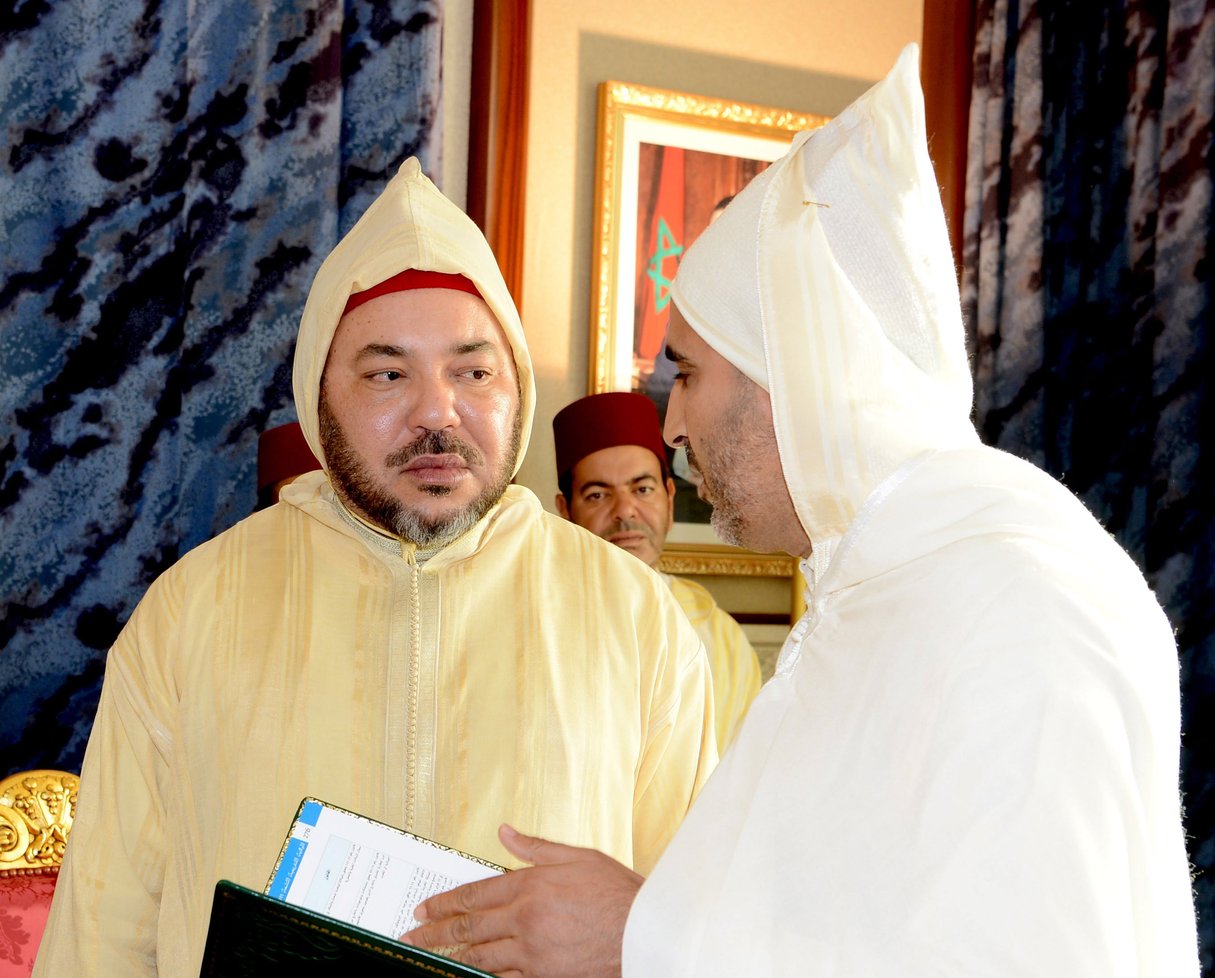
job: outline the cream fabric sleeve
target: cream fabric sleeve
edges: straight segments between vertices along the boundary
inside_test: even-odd
[[[750,705],[760,690],[762,683],[758,657],[742,629],[733,618],[719,608],[715,608],[709,621],[714,633],[710,658],[710,668],[713,675],[717,741],[719,754],[723,753],[733,741],[744,721]]]
[[[633,869],[646,876],[678,828],[717,763],[712,682],[705,650],[666,588],[663,621],[655,623],[651,634],[656,642],[663,636],[672,636],[666,655],[658,660],[658,672],[649,706],[648,729],[637,776],[634,810],[634,844]]]
[[[100,703],[83,764],[78,810],[33,974],[42,978],[71,975],[75,978],[157,976],[157,938],[160,900],[165,872],[166,825],[162,790],[171,773],[166,762],[169,734],[163,719],[171,711],[174,695],[165,673],[141,656],[141,649],[155,642],[154,634],[171,634],[177,601],[167,599],[168,575],[153,585],[110,652]]]
[[[666,576],[672,592],[704,643],[712,677],[717,746],[719,754],[723,754],[734,738],[762,684],[761,669],[757,655],[739,624],[726,612],[718,606],[706,588],[695,582],[672,576]]]

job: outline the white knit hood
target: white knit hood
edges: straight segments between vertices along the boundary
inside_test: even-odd
[[[917,45],[907,46],[890,74],[822,128],[797,135],[790,151],[752,181],[688,250],[671,290],[674,302],[692,327],[712,348],[771,394],[776,437],[785,477],[801,523],[813,545],[842,536],[871,491],[906,461],[926,451],[978,443],[970,417],[972,393],[956,277],[938,188],[927,151]]]
[[[407,269],[460,274],[472,281],[499,322],[512,349],[521,389],[521,442],[515,472],[526,453],[532,427],[536,397],[532,365],[519,315],[490,248],[478,227],[423,174],[417,159],[411,157],[327,258],[317,272],[302,315],[294,362],[293,389],[300,426],[313,453],[325,464],[319,436],[319,403],[320,383],[332,339],[350,294],[372,287]]]

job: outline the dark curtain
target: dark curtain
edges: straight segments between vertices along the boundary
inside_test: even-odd
[[[1215,0],[1094,0],[1084,3],[981,0],[977,4],[963,261],[963,291],[976,379],[976,420],[985,441],[1038,462],[1078,494],[1141,565],[1177,630],[1183,698],[1182,784],[1199,914],[1204,974],[1215,974],[1215,625],[1212,502],[1215,498],[1212,398],[1203,381],[1211,376],[1213,121],[1215,114]]]
[[[152,579],[186,551],[247,515],[254,508],[256,442],[259,431],[295,417],[289,373],[298,318],[315,268],[408,155],[418,155],[427,172],[438,171],[441,8],[440,0],[210,0],[17,1],[0,12],[0,232],[0,773],[43,765],[78,770],[97,700],[106,651]]]

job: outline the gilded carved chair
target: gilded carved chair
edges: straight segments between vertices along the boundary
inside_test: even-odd
[[[0,978],[28,978],[49,911],[53,891],[68,839],[76,806],[78,779],[76,775],[56,770],[32,770],[15,774],[0,780]]]

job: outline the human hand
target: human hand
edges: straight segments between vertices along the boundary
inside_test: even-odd
[[[622,939],[627,916],[643,878],[615,860],[595,850],[574,847],[527,836],[504,824],[498,834],[507,851],[533,865],[485,880],[467,884],[424,901],[414,914],[423,924],[400,938],[403,942],[425,949],[459,947],[453,956],[464,963],[510,978],[617,978],[621,972]]]

